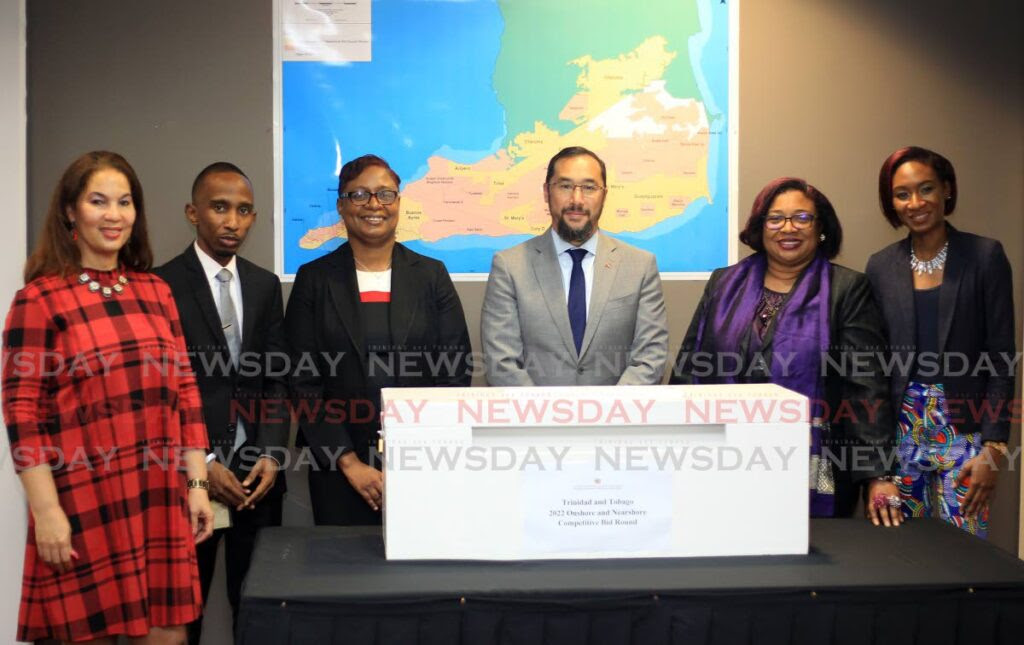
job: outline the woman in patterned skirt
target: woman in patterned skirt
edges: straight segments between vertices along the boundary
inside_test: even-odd
[[[907,226],[910,235],[870,257],[866,272],[885,316],[897,364],[908,367],[891,377],[891,396],[898,412],[900,473],[899,486],[905,516],[936,516],[981,537],[987,534],[988,502],[996,484],[997,468],[1004,463],[1014,385],[1014,316],[1010,265],[999,241],[956,230],[945,221],[957,204],[957,182],[952,164],[940,154],[917,146],[894,151],[883,164],[879,176],[879,196],[884,216],[893,227]]]
[[[40,239],[25,268],[25,286],[16,294],[5,325],[3,367],[3,409],[15,467],[25,489],[30,511],[17,639],[27,641],[47,638],[112,643],[120,633],[147,643],[184,643],[184,625],[198,616],[201,604],[194,543],[210,536],[213,517],[206,489],[205,453],[206,437],[197,387],[190,368],[174,301],[167,285],[147,272],[153,261],[147,238],[142,189],[134,171],[119,154],[93,151],[72,162],[55,190]]]

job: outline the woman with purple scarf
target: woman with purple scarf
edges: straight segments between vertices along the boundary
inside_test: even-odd
[[[867,515],[875,525],[894,526],[900,524],[899,492],[892,480],[888,461],[896,433],[887,391],[889,386],[878,359],[886,344],[883,320],[865,275],[829,262],[839,253],[843,233],[835,211],[826,196],[800,178],[779,178],[766,185],[757,196],[740,240],[756,252],[734,265],[712,272],[679,352],[670,382],[675,384],[738,383],[772,382],[809,397],[812,404],[809,492],[812,517],[849,516],[855,509],[859,485],[867,487]]]

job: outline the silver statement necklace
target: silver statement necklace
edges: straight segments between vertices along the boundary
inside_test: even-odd
[[[115,294],[119,295],[124,292],[125,287],[128,283],[128,279],[122,272],[118,277],[115,283],[110,286],[101,286],[98,280],[93,279],[87,271],[83,271],[78,277],[78,283],[88,285],[89,292],[100,292],[104,298],[110,298]]]
[[[913,249],[913,245],[911,245],[910,264],[911,270],[919,275],[928,274],[943,270],[946,261],[948,248],[948,240],[939,251],[932,259],[925,261],[919,259],[916,255]]]

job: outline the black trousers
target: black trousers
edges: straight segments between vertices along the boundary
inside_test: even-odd
[[[251,510],[231,511],[232,527],[216,530],[210,538],[197,546],[197,555],[203,603],[206,606],[215,569],[218,545],[223,537],[225,543],[225,562],[227,595],[232,611],[232,632],[237,624],[241,587],[249,568],[256,539],[260,528],[281,525],[282,519],[283,496],[276,487]],[[200,641],[203,617],[199,617],[187,627],[189,645],[198,645]]]

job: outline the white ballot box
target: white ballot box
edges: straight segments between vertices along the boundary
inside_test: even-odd
[[[808,547],[809,415],[806,397],[774,385],[384,389],[381,396],[384,443],[384,538],[387,559],[523,560],[527,559],[806,554]]]

